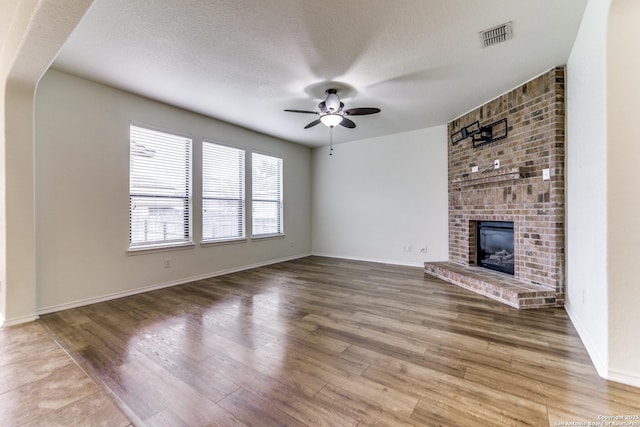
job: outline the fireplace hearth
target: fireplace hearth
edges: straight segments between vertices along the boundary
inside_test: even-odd
[[[514,268],[515,262],[514,255],[514,227],[513,222],[493,221],[478,221],[476,238],[477,244],[477,265],[486,268],[508,274],[514,275]]]

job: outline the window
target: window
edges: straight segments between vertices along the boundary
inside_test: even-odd
[[[130,214],[129,247],[133,249],[151,247],[176,245],[191,242],[191,170],[191,139],[186,137],[143,128],[130,125]]]
[[[253,237],[282,234],[283,230],[282,212],[283,208],[282,199],[282,188],[283,162],[281,158],[256,153],[252,153],[252,233]]]
[[[243,150],[203,141],[202,177],[203,181],[203,241],[215,241],[244,238],[245,234],[244,219],[245,202],[244,197],[245,177],[245,151]]]

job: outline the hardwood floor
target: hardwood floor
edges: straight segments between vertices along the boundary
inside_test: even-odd
[[[599,422],[599,416],[640,415],[640,389],[600,380],[563,308],[521,312],[423,274],[423,269],[318,257],[310,257],[44,316],[39,321],[86,371],[116,397],[133,424],[151,426],[253,425],[322,426],[498,426],[552,426],[559,422]]]
[[[0,426],[95,426],[124,427],[131,425],[129,421],[106,394],[79,366],[75,364],[38,322],[33,322],[13,327],[0,328]]]

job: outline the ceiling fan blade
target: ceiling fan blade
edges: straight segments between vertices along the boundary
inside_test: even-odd
[[[341,122],[340,121],[340,125],[341,125],[348,128],[355,128],[356,126],[356,124],[351,120],[345,117],[344,116]]]
[[[322,120],[318,119],[312,122],[311,122],[304,127],[304,129],[307,129],[316,125],[322,122],[320,121]]]
[[[366,108],[354,108],[346,110],[345,111],[344,113],[348,115],[366,115],[378,113],[381,111],[379,108],[368,108],[364,107]]]
[[[305,110],[290,109],[286,109],[283,111],[288,112],[300,113],[317,114],[315,115],[319,114],[318,112]]]

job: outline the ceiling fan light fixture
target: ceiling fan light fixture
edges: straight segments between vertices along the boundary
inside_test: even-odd
[[[341,123],[343,119],[342,115],[336,114],[327,114],[320,117],[321,122],[325,125],[331,128],[332,128]]]

